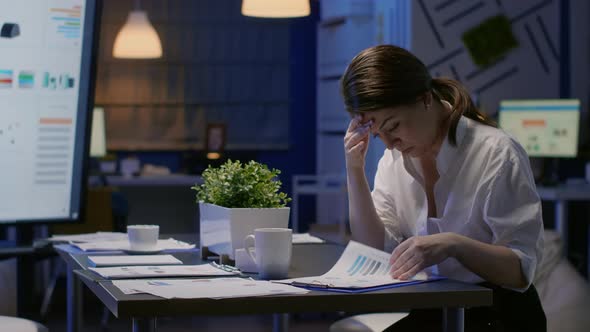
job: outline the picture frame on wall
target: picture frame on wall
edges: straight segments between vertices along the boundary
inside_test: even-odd
[[[226,125],[223,123],[209,123],[207,125],[205,143],[207,158],[212,159],[216,159],[220,158],[225,148],[226,142]]]

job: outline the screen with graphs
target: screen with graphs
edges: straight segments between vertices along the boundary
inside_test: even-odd
[[[83,184],[82,178],[88,137],[88,115],[92,100],[91,88],[93,87],[91,73],[94,28],[96,24],[96,1],[74,0],[20,0],[16,1],[0,1],[0,202],[0,223],[10,223],[44,221],[65,221],[78,219],[80,213]]]
[[[531,157],[573,157],[577,156],[580,109],[580,101],[575,99],[557,99],[553,100],[503,100],[500,105],[499,120],[500,127],[515,137]]]

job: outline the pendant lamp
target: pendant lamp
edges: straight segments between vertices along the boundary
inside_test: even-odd
[[[160,58],[162,55],[162,48],[160,39],[156,31],[150,22],[145,11],[140,10],[139,0],[135,1],[135,9],[130,12],[126,22],[116,36],[113,49],[113,55],[115,58],[138,59]]]
[[[280,18],[301,17],[310,15],[310,7],[309,0],[242,0],[242,7],[241,9],[242,15],[246,16],[268,18]]]

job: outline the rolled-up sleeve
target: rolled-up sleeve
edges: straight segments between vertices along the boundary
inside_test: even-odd
[[[528,284],[525,288],[516,290],[523,291],[527,289],[533,281],[537,265],[541,260],[543,241],[543,228],[541,202],[535,187],[534,180],[527,161],[517,157],[505,160],[498,170],[491,183],[484,207],[484,219],[493,232],[493,244],[507,246],[519,257],[522,271]]]

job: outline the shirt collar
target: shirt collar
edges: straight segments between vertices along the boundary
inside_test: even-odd
[[[439,175],[445,174],[451,165],[451,163],[455,160],[464,138],[468,124],[467,117],[461,116],[457,124],[456,135],[456,146],[451,145],[449,140],[448,133],[446,135],[436,159],[437,168]]]
[[[446,135],[436,159],[437,170],[440,177],[447,172],[452,163],[456,158],[466,133],[468,125],[468,119],[462,115],[457,124],[456,137],[456,146],[452,146],[448,138],[448,132]],[[401,152],[392,149],[390,154],[395,158],[396,154],[402,158],[405,169],[414,179],[423,184],[423,179],[421,174],[416,170],[420,168],[418,158],[403,158]]]

